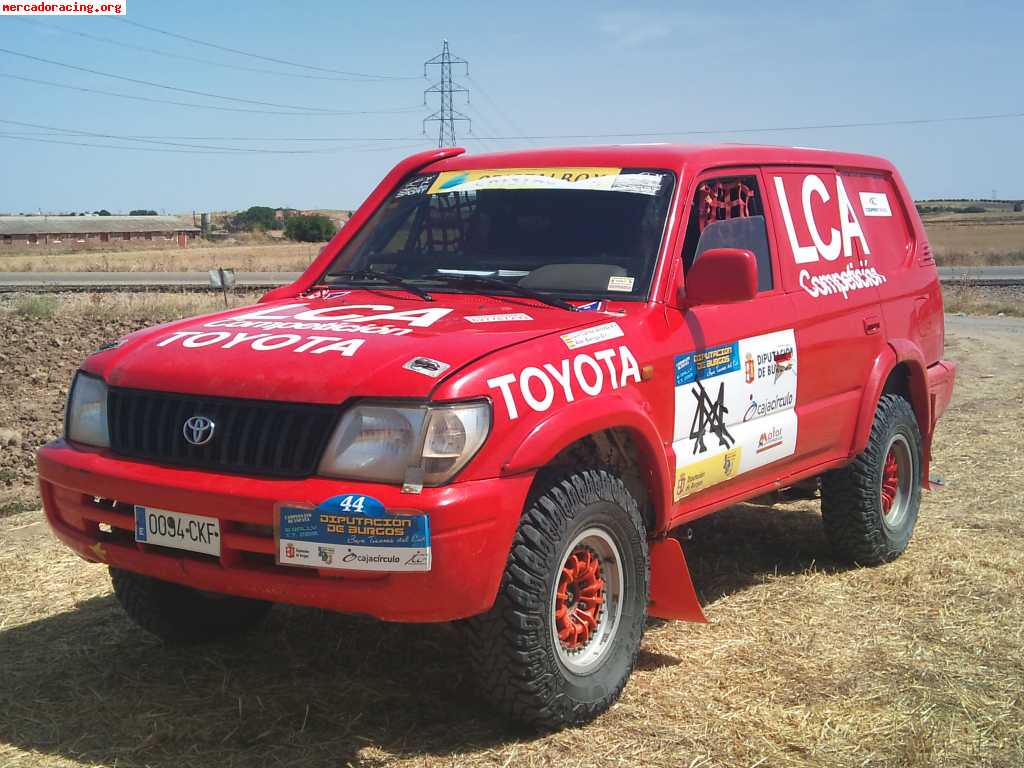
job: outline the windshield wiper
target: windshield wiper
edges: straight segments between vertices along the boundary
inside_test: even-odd
[[[455,285],[489,287],[506,291],[525,297],[530,298],[550,306],[573,312],[578,311],[575,306],[557,297],[528,288],[519,284],[485,276],[465,274],[436,274],[424,279],[435,280]]]
[[[329,284],[346,281],[344,279],[355,280],[375,280],[399,287],[418,296],[426,301],[434,301],[433,296],[425,290],[412,284],[400,277],[375,271],[371,269],[363,269],[361,270],[348,270],[328,275],[324,280]]]

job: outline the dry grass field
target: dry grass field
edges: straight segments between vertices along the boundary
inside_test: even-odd
[[[52,540],[31,503],[0,520],[0,765],[24,768],[83,765],[236,768],[244,766],[672,766],[854,766],[1019,768],[1024,762],[1024,457],[1019,436],[1024,396],[1024,322],[951,318],[946,352],[961,365],[955,398],[937,433],[934,471],[945,474],[947,490],[925,495],[918,530],[907,555],[887,567],[849,570],[830,559],[815,502],[735,507],[697,524],[685,548],[710,624],[650,623],[638,669],[618,706],[588,727],[541,736],[524,733],[491,716],[472,695],[459,639],[451,627],[390,625],[308,609],[277,607],[260,632],[193,649],[162,646],[129,623],[115,603],[104,568],[80,561]],[[173,304],[150,297],[80,297],[40,306],[10,301],[0,308],[0,426],[23,430],[22,447],[0,447],[8,492],[31,481],[31,451],[42,439],[59,431],[63,393],[77,360],[103,342],[146,322],[200,309],[208,297],[176,297]]]
[[[302,271],[316,256],[323,244],[315,243],[268,242],[266,238],[252,244],[205,244],[199,241],[185,250],[173,246],[140,250],[122,250],[57,253],[40,250],[33,253],[0,253],[0,272],[25,272],[156,271],[160,272],[203,271],[217,267],[234,268],[240,271]]]
[[[172,247],[138,250],[119,250],[58,253],[42,250],[34,251],[0,252],[0,271],[204,271],[218,266],[234,268],[241,271],[299,271],[305,268],[319,252],[320,244],[306,244],[275,241],[263,236],[242,244],[211,244],[198,241],[188,249]],[[938,213],[924,215],[923,219],[939,264],[949,266],[970,266],[1024,264],[1024,214],[1006,210],[974,214]]]
[[[939,265],[950,266],[1015,265],[1024,264],[1024,214],[1007,210],[973,214],[942,213],[925,214],[922,218]]]

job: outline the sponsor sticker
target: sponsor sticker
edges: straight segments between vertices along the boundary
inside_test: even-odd
[[[450,192],[464,192],[491,189],[531,189],[546,188],[610,190],[621,169],[608,167],[548,167],[544,168],[516,168],[452,171],[440,173],[427,190],[427,194],[440,194]]]
[[[635,278],[630,276],[610,276],[608,282],[607,287],[608,291],[627,292],[632,291],[635,283]]]
[[[438,378],[445,372],[451,368],[451,365],[431,358],[423,357],[415,357],[405,363],[402,367],[407,370],[422,374],[432,378]]]
[[[740,365],[738,347],[738,341],[731,344],[721,345],[697,352],[676,356],[675,361],[675,385],[680,386],[692,383],[699,379],[707,379],[739,370]]]
[[[738,473],[742,452],[741,447],[736,447],[724,453],[698,461],[677,469],[674,496],[676,501],[711,486],[732,478]]]
[[[855,268],[849,263],[842,271],[813,275],[806,269],[801,270],[799,274],[799,283],[802,289],[813,298],[841,294],[844,300],[848,299],[851,292],[876,287],[887,282],[887,278],[873,267],[862,266]]]
[[[613,191],[627,192],[652,196],[657,194],[662,187],[664,175],[660,173],[627,173],[618,175],[615,179],[612,186]]]
[[[871,249],[841,175],[823,177],[813,174],[803,176],[797,194],[795,173],[789,182],[790,193],[803,201],[802,211],[809,242],[802,242],[803,234],[798,230],[787,194],[787,181],[781,176],[773,176],[775,190],[794,261],[798,265],[816,265],[801,268],[798,280],[802,289],[813,298],[841,294],[845,301],[853,291],[873,288],[886,283],[886,277],[868,264],[865,258],[855,259],[854,241],[858,241],[860,254],[864,257],[871,255]],[[859,193],[863,216],[891,216],[888,198],[884,193],[866,193]],[[814,198],[820,200],[833,218],[838,214],[839,228],[820,226],[814,215],[814,207],[808,202]],[[848,260],[844,267],[819,274],[820,263],[833,264],[840,256]]]
[[[278,507],[275,519],[276,557],[278,564],[344,570],[415,572],[431,570],[431,553],[429,519],[425,514],[389,514],[378,499],[365,495],[348,494],[332,497],[313,508],[283,504]]]
[[[593,301],[577,306],[576,311],[603,311],[605,308],[605,301]]]
[[[404,183],[395,194],[395,198],[402,197],[425,194],[437,177],[437,174],[424,174],[426,175],[417,176]]]
[[[365,338],[338,337],[334,333],[358,336],[404,336],[413,333],[416,328],[430,327],[455,310],[449,307],[437,307],[397,310],[393,306],[380,304],[343,304],[320,306],[307,301],[259,308],[247,308],[236,314],[207,321],[199,328],[216,330],[184,330],[171,332],[155,344],[159,348],[171,346],[186,349],[231,349],[240,347],[259,352],[280,351],[315,354],[337,354],[351,358],[365,342]]]
[[[466,321],[475,324],[512,321],[530,321],[534,319],[531,316],[524,313],[504,313],[506,314],[469,315],[465,316]]]
[[[624,336],[622,329],[615,321],[565,334],[560,337],[568,349],[573,350]]]
[[[892,215],[889,201],[886,193],[876,192],[860,192],[859,194],[862,210],[865,217],[891,217]]]
[[[798,354],[794,330],[787,329],[675,356],[674,419],[673,449],[676,459],[676,500],[732,478],[795,453],[799,419],[794,409],[798,380]]]
[[[784,441],[783,438],[783,430],[781,426],[775,425],[760,434],[756,450],[758,454],[766,452],[782,446]]]
[[[351,292],[348,290],[340,290],[322,286],[317,286],[308,290],[304,295],[304,297],[316,300],[330,300],[346,296]]]
[[[582,352],[555,362],[546,362],[541,366],[527,366],[517,373],[509,373],[486,380],[489,388],[499,391],[509,419],[516,420],[523,411],[544,412],[554,405],[571,403],[578,399],[596,396],[608,390],[618,389],[641,380],[640,365],[626,344],[616,349],[606,348],[589,353]]]

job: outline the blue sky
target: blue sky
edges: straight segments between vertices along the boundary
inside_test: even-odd
[[[470,89],[473,130],[462,143],[473,151],[608,140],[486,140],[482,137],[738,129],[1024,112],[1019,38],[1024,29],[1024,8],[1018,3],[904,2],[824,3],[518,3],[292,2],[225,2],[129,0],[127,20],[218,44],[321,68],[411,77],[384,81],[317,80],[216,67],[120,47],[73,34],[78,31],[137,46],[239,66],[303,75],[332,75],[230,54],[125,24],[120,18],[0,18],[1,48],[89,69],[242,99],[336,111],[403,110],[373,115],[266,114],[199,109],[101,96],[0,77],[4,120],[117,136],[232,138],[166,140],[232,148],[331,150],[314,154],[201,154],[70,146],[13,137],[144,147],[143,143],[67,134],[0,122],[4,182],[0,187],[0,212],[151,208],[174,212],[234,209],[256,204],[341,208],[355,207],[393,163],[406,153],[436,144],[436,136],[423,136],[422,62],[437,53],[446,37],[454,53],[471,61],[470,77],[458,77]],[[837,148],[880,154],[896,162],[916,197],[1024,197],[1024,118],[918,125],[663,137],[675,141],[739,141]],[[242,109],[274,108],[167,91],[0,53],[0,73],[128,94]],[[390,142],[295,141],[299,137],[408,138]]]

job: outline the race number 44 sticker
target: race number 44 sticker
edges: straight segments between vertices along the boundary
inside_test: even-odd
[[[366,495],[349,494],[332,497],[313,508],[300,505],[283,504],[278,506],[275,515],[276,560],[277,564],[327,569],[396,572],[421,572],[431,570],[431,553],[429,519],[425,514],[389,514],[379,500]]]

